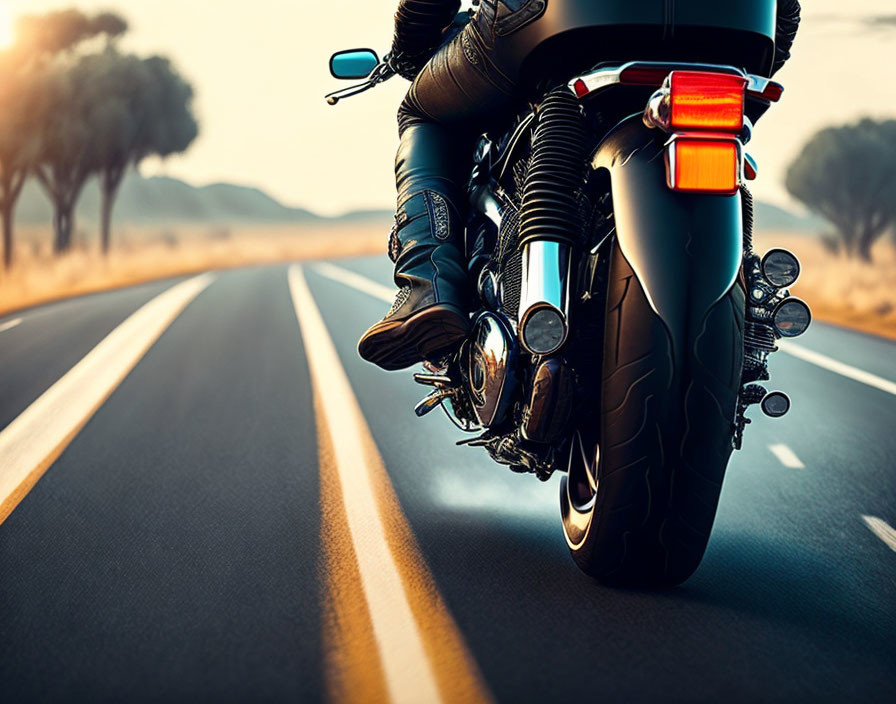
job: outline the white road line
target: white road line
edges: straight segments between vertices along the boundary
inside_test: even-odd
[[[851,379],[891,394],[896,395],[896,383],[865,371],[838,361],[825,355],[809,350],[792,342],[782,340],[777,343],[780,350],[802,360]],[[357,273],[322,261],[313,267],[319,274],[389,303],[393,301],[395,294],[394,290]]]
[[[777,343],[780,350],[797,358],[856,381],[891,394],[896,395],[896,382],[891,381],[838,361],[825,355],[812,351],[788,341],[781,341]]]
[[[18,318],[11,320],[4,323],[0,324],[0,332],[4,332],[13,328],[21,324],[22,322],[22,318]]]
[[[896,551],[896,530],[883,520],[874,516],[863,515],[862,517],[868,528],[888,546],[891,550]]]
[[[214,276],[203,274],[173,286],[147,303],[122,323],[0,433],[0,524],[9,515],[51,464],[190,301],[209,285]]]
[[[774,445],[769,445],[769,449],[785,467],[799,469],[806,468],[790,447],[784,444],[776,444]]]
[[[441,700],[434,673],[424,650],[423,641],[405,592],[398,569],[387,543],[385,529],[378,511],[368,461],[359,440],[364,434],[358,423],[360,411],[349,381],[300,267],[294,264],[289,271],[289,284],[313,380],[319,396],[326,425],[330,433],[351,537],[389,694],[394,702],[437,702]]]
[[[395,289],[385,286],[352,271],[324,262],[314,265],[315,271],[321,275],[368,294],[374,298],[378,298],[388,303],[392,303],[396,293]]]

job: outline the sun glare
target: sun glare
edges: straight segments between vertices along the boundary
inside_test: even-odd
[[[10,8],[6,0],[0,0],[0,49],[6,49],[13,43],[14,37],[13,22]]]

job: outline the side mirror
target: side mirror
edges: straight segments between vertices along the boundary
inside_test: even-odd
[[[349,79],[354,80],[367,78],[379,63],[378,55],[371,49],[354,49],[337,52],[331,56],[329,64],[331,75],[338,79]]]

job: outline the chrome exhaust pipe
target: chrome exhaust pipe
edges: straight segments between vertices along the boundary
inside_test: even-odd
[[[520,340],[525,349],[535,355],[546,355],[554,353],[562,347],[568,337],[569,327],[568,321],[571,267],[571,251],[568,245],[556,242],[535,240],[525,244],[523,251],[521,291],[518,315]]]

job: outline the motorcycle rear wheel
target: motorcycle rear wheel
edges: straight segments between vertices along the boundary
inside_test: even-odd
[[[706,313],[689,321],[684,353],[675,355],[670,332],[651,306],[636,276],[618,248],[613,248],[608,283],[601,392],[600,428],[578,428],[570,443],[569,470],[561,482],[561,512],[564,532],[574,560],[582,570],[609,585],[651,587],[672,586],[684,581],[697,569],[708,543],[730,454],[743,361],[744,291],[738,283]],[[682,295],[686,295],[687,282],[682,282]]]

